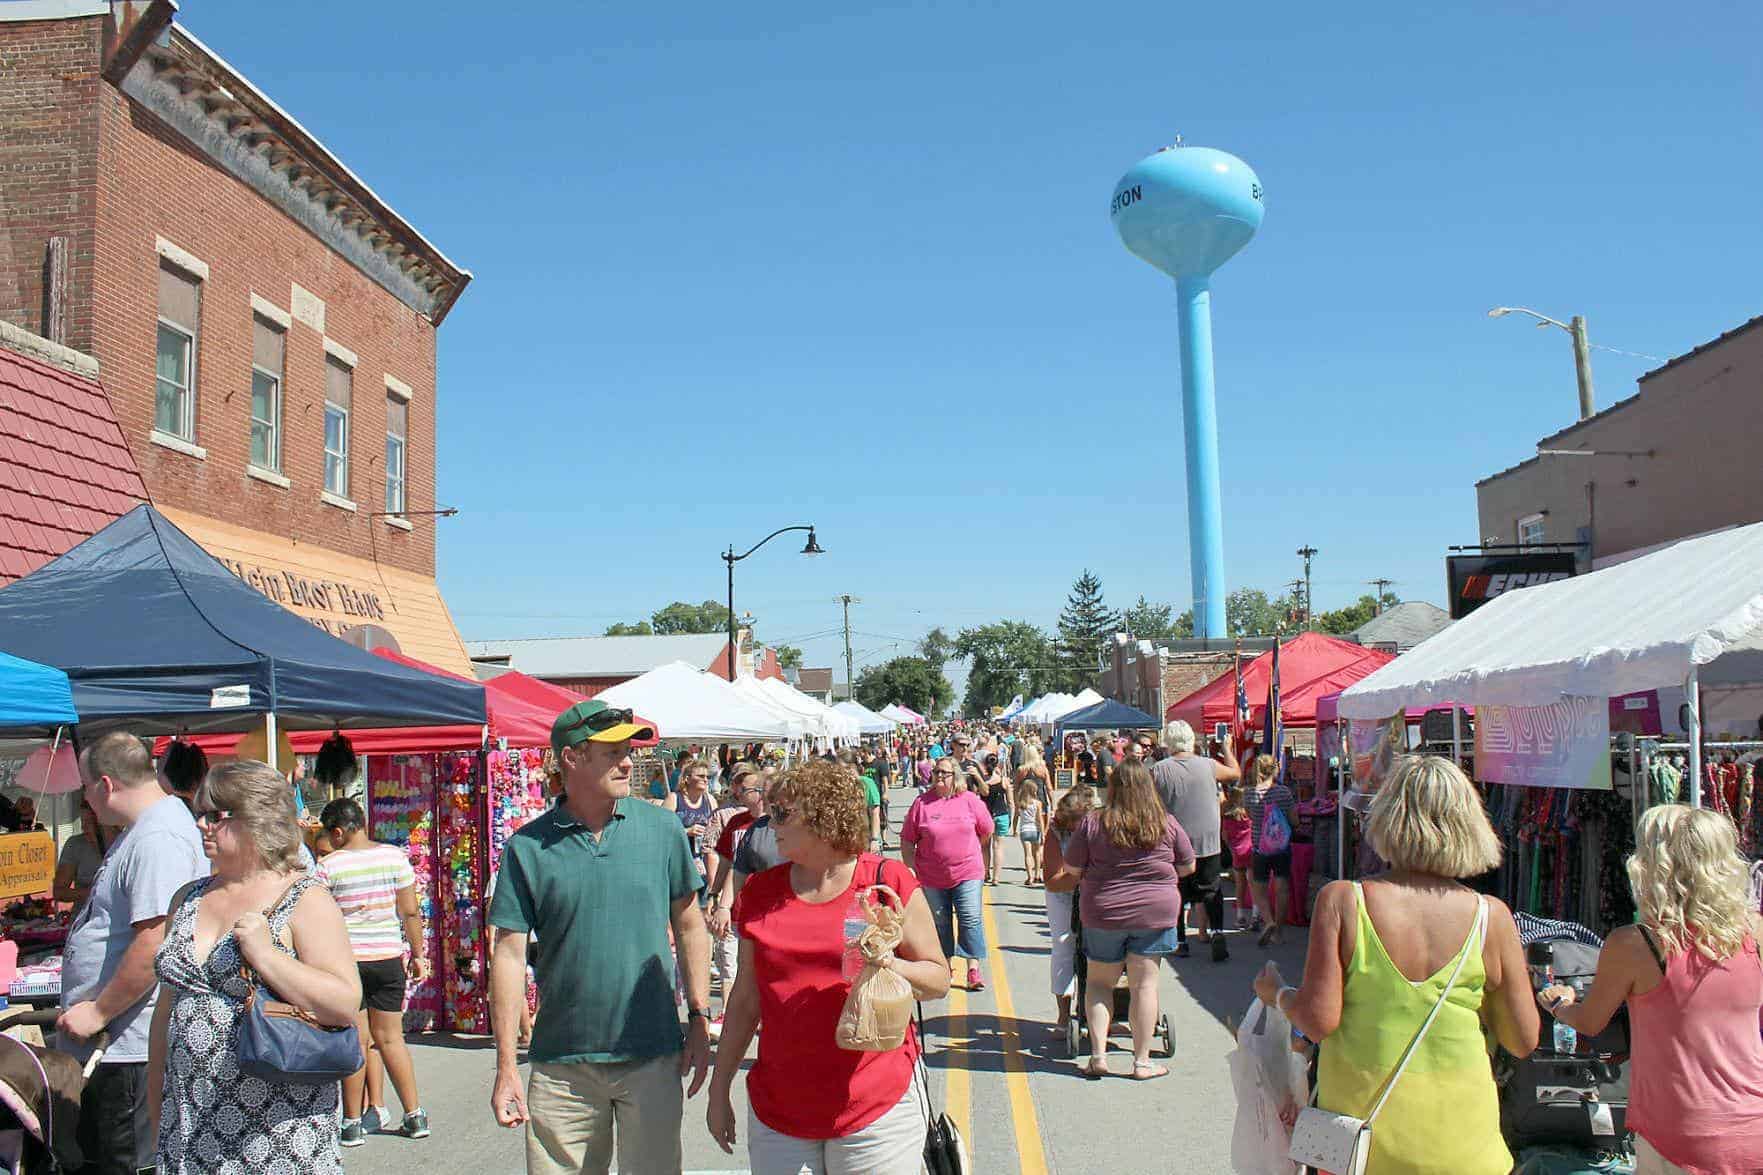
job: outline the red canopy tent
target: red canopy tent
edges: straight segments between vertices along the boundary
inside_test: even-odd
[[[1316,632],[1305,632],[1280,646],[1282,723],[1286,728],[1307,728],[1315,726],[1317,701],[1324,696],[1340,691],[1394,659],[1392,655]],[[1229,672],[1167,707],[1165,720],[1183,719],[1197,728],[1234,720],[1236,678]],[[1271,649],[1243,665],[1243,684],[1250,711],[1250,726],[1263,726],[1273,655]]]

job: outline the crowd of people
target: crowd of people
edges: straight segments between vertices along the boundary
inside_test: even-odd
[[[859,1051],[834,1045],[857,967],[887,969],[920,1001],[987,986],[983,890],[1013,874],[1045,894],[1052,1008],[1059,1023],[1082,1019],[1089,1046],[1074,1062],[1084,1079],[1109,1077],[1116,988],[1124,984],[1132,1080],[1167,1077],[1155,1056],[1161,963],[1199,944],[1219,963],[1255,908],[1263,948],[1278,942],[1291,899],[1279,825],[1295,823],[1294,796],[1267,755],[1239,765],[1229,747],[1202,748],[1187,723],[1115,737],[1045,740],[979,724],[911,729],[868,746],[781,761],[759,747],[668,754],[657,787],[637,787],[632,748],[657,736],[629,711],[587,700],[564,710],[552,728],[555,803],[509,838],[489,902],[495,1122],[524,1130],[528,1172],[679,1172],[685,1100],[705,1090],[708,1135],[756,1172],[917,1172],[929,1119],[916,1029],[890,1047]],[[64,956],[59,1046],[79,1058],[107,1046],[83,1096],[79,1138],[93,1172],[342,1171],[342,1151],[377,1133],[429,1134],[401,1024],[407,982],[429,978],[414,877],[402,849],[373,842],[362,803],[344,797],[325,805],[309,846],[288,777],[259,762],[155,764],[142,740],[118,732],[82,749],[82,832],[63,852],[55,896],[79,907]],[[1545,1016],[1594,1035],[1626,1004],[1634,1044],[1630,1111],[1643,1173],[1763,1171],[1763,922],[1750,906],[1730,820],[1677,805],[1654,806],[1639,822],[1629,872],[1640,916],[1610,936],[1590,990],[1534,985],[1511,911],[1463,883],[1494,868],[1503,852],[1473,785],[1449,759],[1400,758],[1371,803],[1365,836],[1389,871],[1317,893],[1302,976],[1290,986],[1272,961],[1254,979],[1255,995],[1291,1020],[1295,1049],[1312,1058],[1317,1106],[1363,1118],[1386,1090],[1367,1169],[1373,1175],[1493,1174],[1511,1169],[1487,1045],[1520,1059],[1535,1050]],[[239,1065],[239,1023],[259,988],[323,1026],[357,1029],[361,1064],[340,1081],[285,1080]],[[854,958],[850,927],[884,893],[898,920],[897,944]],[[898,826],[898,858],[888,856],[888,791],[897,784],[916,791]],[[746,1080],[747,1120],[736,1121],[734,1083]],[[394,1124],[383,1090],[388,1076],[403,1110]]]

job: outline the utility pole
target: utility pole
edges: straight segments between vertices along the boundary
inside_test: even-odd
[[[1570,332],[1572,339],[1578,387],[1580,414],[1582,421],[1595,414],[1595,405],[1586,321],[1583,315],[1575,315],[1570,320]]]
[[[1298,603],[1299,619],[1299,626],[1303,627],[1308,614],[1308,602],[1304,597],[1306,589],[1305,581],[1301,579],[1295,579],[1286,584],[1293,598]]]
[[[843,628],[845,655],[847,670],[847,701],[854,697],[853,659],[849,610],[851,604],[863,602],[858,598],[847,593],[835,598],[843,605]]]
[[[1386,589],[1396,581],[1386,578],[1378,578],[1367,582],[1377,589],[1376,602],[1376,614],[1381,615],[1384,609]]]
[[[1317,549],[1307,544],[1297,550],[1296,554],[1304,560],[1304,613],[1305,627],[1309,628],[1312,617],[1311,573],[1311,565],[1313,557],[1318,553]]]

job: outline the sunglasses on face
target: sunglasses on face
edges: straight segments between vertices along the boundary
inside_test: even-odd
[[[939,770],[932,772],[932,778],[945,778],[952,779],[956,777],[956,773],[951,770]]]
[[[628,708],[607,708],[591,714],[581,716],[563,728],[558,734],[566,736],[579,729],[585,728],[594,732],[601,732],[622,724],[632,723],[634,716],[633,710]]]
[[[234,815],[234,811],[221,809],[205,809],[194,812],[193,817],[196,824],[203,827],[213,827],[232,819]]]

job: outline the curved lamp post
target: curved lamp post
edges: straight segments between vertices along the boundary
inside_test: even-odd
[[[727,678],[731,683],[735,680],[738,648],[734,598],[733,571],[736,563],[750,556],[773,539],[784,533],[804,531],[808,532],[808,539],[800,554],[812,556],[826,553],[818,544],[814,525],[797,525],[780,528],[737,556],[732,545],[721,556],[727,565],[728,619],[728,649]]]

